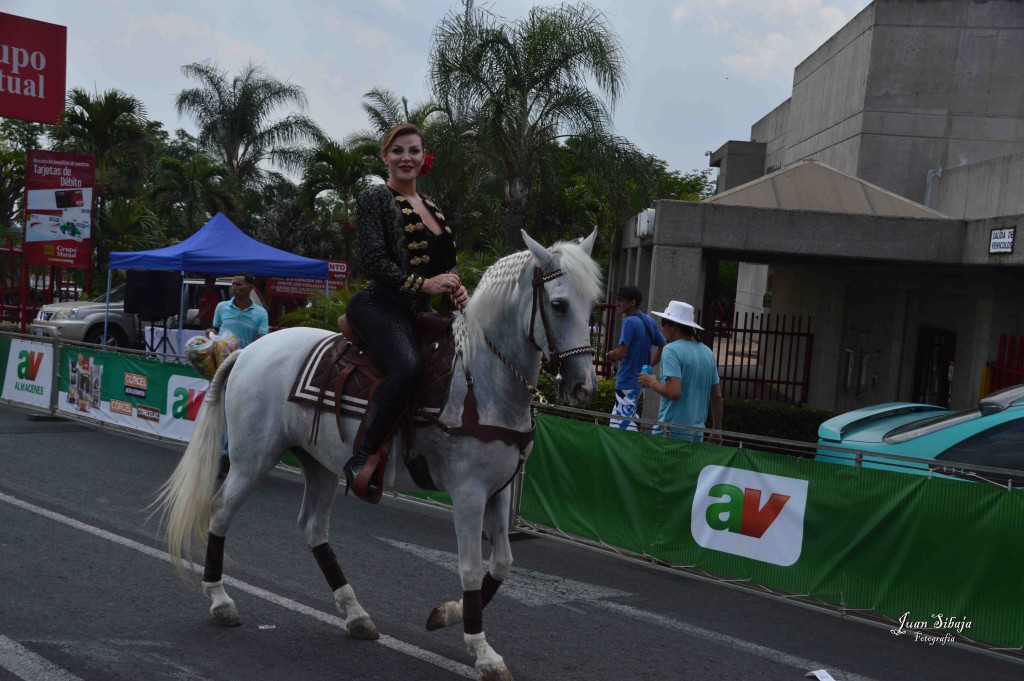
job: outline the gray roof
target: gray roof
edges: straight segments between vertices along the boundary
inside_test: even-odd
[[[949,218],[944,214],[865,181],[841,172],[816,160],[801,160],[775,172],[708,198],[705,203],[766,208],[921,218]]]

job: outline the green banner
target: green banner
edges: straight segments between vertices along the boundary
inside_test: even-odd
[[[186,441],[190,439],[193,428],[209,382],[198,376],[191,366],[91,348],[63,346],[60,355],[58,387],[58,411],[64,412],[174,439]]]
[[[1008,647],[1024,647],[1024,621],[1017,608],[1024,583],[1019,566],[1024,565],[1024,492],[983,484],[850,467],[782,455],[655,437],[542,414],[537,416],[537,440],[527,464],[521,514],[527,520],[681,566],[689,566],[724,578],[746,580],[784,593],[804,595],[851,609],[863,609],[959,637],[969,637]],[[915,636],[915,626],[902,631]]]
[[[0,335],[0,376],[5,376],[8,362],[8,356],[10,352],[11,344],[11,339]]]

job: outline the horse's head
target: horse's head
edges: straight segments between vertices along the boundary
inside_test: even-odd
[[[561,242],[546,250],[523,230],[522,235],[534,262],[531,284],[533,288],[533,296],[528,323],[529,338],[548,358],[560,377],[559,398],[571,404],[586,404],[597,387],[597,376],[593,361],[596,350],[590,344],[590,318],[595,303],[601,292],[599,268],[590,256],[597,234],[596,230],[579,245]]]

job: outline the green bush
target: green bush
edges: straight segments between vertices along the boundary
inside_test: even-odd
[[[724,422],[725,430],[738,433],[811,443],[817,442],[817,431],[820,424],[835,415],[830,412],[790,404],[733,399],[726,399],[724,405]],[[601,378],[599,382],[598,391],[584,409],[601,414],[611,414],[615,399],[615,378]],[[557,393],[551,380],[542,372],[537,386],[550,403],[557,404]],[[655,393],[646,392],[644,399],[660,399]]]
[[[791,404],[732,399],[726,399],[724,406],[724,424],[727,431],[812,443],[817,442],[818,425],[835,415],[830,412]]]
[[[587,410],[606,414],[610,414],[615,401],[615,386],[616,382],[614,378],[598,378],[598,391],[592,396],[590,402],[583,408]],[[542,373],[538,381],[538,388],[550,404],[558,404],[557,391],[552,381],[546,374]]]
[[[318,294],[309,297],[307,304],[286,314],[281,318],[280,325],[284,327],[309,327],[320,328],[332,331],[337,331],[337,318],[345,313],[348,301],[362,288],[361,282],[347,283],[345,287],[331,292],[330,295]]]

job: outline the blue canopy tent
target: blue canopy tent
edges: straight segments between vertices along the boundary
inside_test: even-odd
[[[329,267],[327,261],[298,256],[262,243],[246,235],[222,213],[218,213],[184,242],[163,248],[137,252],[111,252],[107,286],[107,317],[109,313],[109,300],[111,285],[111,274],[114,269],[157,269],[179,271],[183,277],[187,271],[216,275],[236,274],[242,271],[257,276],[273,276],[324,280],[326,293]],[[183,284],[179,321],[179,333],[184,325],[184,288]],[[104,324],[104,340],[108,331],[106,318]]]

